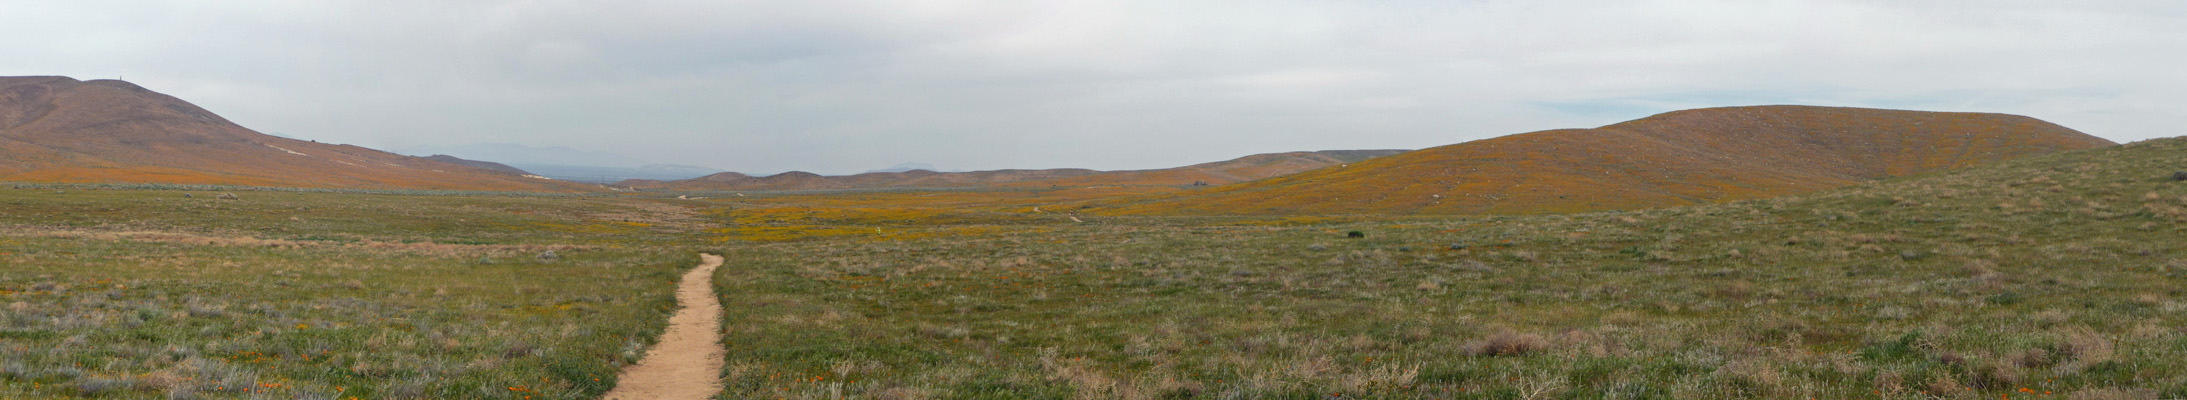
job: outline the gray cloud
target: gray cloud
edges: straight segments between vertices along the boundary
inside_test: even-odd
[[[2026,1],[1194,1],[583,1],[0,1],[0,74],[63,74],[85,79],[120,77],[199,103],[258,130],[377,147],[504,142],[603,150],[654,160],[754,172],[798,169],[843,174],[914,160],[952,169],[1079,167],[1111,169],[1164,167],[1272,151],[1353,148],[1420,148],[1539,129],[1596,126],[1673,109],[1751,104],[1806,104],[2017,113],[2043,118],[2117,141],[2176,135],[2187,114],[2187,29],[2187,4],[2172,1],[2052,2]]]

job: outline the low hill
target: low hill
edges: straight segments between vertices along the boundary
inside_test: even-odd
[[[527,171],[503,164],[488,161],[470,160],[448,155],[438,154],[424,158],[430,160],[464,165],[487,170],[511,174],[522,175],[536,175]]]
[[[96,183],[159,183],[348,188],[529,191],[587,191],[589,186],[498,172],[460,164],[394,154],[356,146],[325,144],[259,134],[185,101],[118,80],[80,81],[65,77],[0,77],[0,180],[17,181]]]
[[[1981,164],[2035,154],[2113,145],[2109,141],[2033,118],[2006,114],[1930,112],[1807,106],[1756,106],[1683,110],[1593,129],[1564,129],[1519,134],[1428,149],[1248,183],[1146,197],[1101,201],[1086,205],[1091,212],[1122,214],[1319,214],[1329,213],[1516,214],[1666,207],[1795,194],[1887,177]]]
[[[1200,183],[1219,185],[1289,174],[1381,156],[1400,153],[1405,150],[1333,150],[1325,151],[1260,154],[1231,160],[1167,169],[1123,171],[1100,171],[1085,169],[1002,170],[959,172],[938,172],[920,169],[898,172],[870,172],[853,175],[825,176],[799,171],[760,177],[731,172],[678,181],[626,180],[615,185],[645,189],[670,190],[809,190],[908,187],[965,187],[998,186],[1038,187],[1061,186],[1077,187],[1092,186],[1157,185],[1179,186]]]
[[[1067,186],[1072,187],[1122,185],[1190,185],[1198,183],[1209,185],[1224,185],[1298,173],[1331,166],[1361,161],[1366,159],[1402,153],[1407,150],[1328,150],[1322,151],[1257,154],[1230,160],[1166,169],[1107,172],[1084,176],[1019,183],[1011,186]]]
[[[808,172],[796,171],[758,177],[732,172],[724,172],[686,180],[668,181],[634,179],[618,182],[614,185],[649,190],[812,190],[905,187],[962,187],[987,186],[1055,178],[1095,174],[1100,172],[1086,169],[1047,169],[1043,170],[1002,170],[959,172],[937,172],[926,170],[914,170],[902,172],[875,172],[838,176],[824,176]]]

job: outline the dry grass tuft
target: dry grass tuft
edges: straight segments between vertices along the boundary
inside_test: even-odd
[[[2055,361],[2050,352],[2040,348],[2031,348],[2020,352],[2010,357],[2012,362],[2016,365],[2025,368],[2039,368],[2049,366]]]
[[[2096,388],[2076,391],[2068,394],[2067,398],[2071,400],[2135,400],[2156,399],[2158,395],[2156,390],[2144,388]]]
[[[1931,378],[1930,382],[1927,383],[1924,391],[1929,394],[1939,396],[1954,396],[1965,392],[1969,387],[1962,385],[1951,373],[1940,373]]]
[[[2111,341],[2102,335],[2086,328],[2075,328],[2067,331],[2063,336],[2059,349],[2061,356],[2072,361],[2082,367],[2110,361],[2114,358],[2114,349]]]
[[[879,390],[873,397],[878,400],[923,400],[933,398],[926,390],[912,387],[900,386],[893,386]]]

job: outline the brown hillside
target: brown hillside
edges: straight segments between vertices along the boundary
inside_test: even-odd
[[[1756,106],[1677,111],[1598,128],[1541,131],[1444,146],[1254,182],[1162,195],[1089,203],[1098,212],[1124,214],[1424,213],[1429,214],[1520,214],[1662,207],[1794,194],[1870,180],[1940,169],[1962,167],[2041,153],[2113,145],[2109,141],[2030,117],[1981,113],[1950,113],[1802,106]]]
[[[585,185],[498,173],[458,164],[405,156],[354,146],[326,144],[275,137],[254,132],[182,100],[118,80],[79,81],[64,77],[0,77],[0,180],[87,183],[159,183],[401,189],[548,191],[586,190]]]

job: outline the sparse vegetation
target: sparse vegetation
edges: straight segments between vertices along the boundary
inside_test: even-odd
[[[1366,213],[1423,214],[1541,214],[1632,210],[1695,205],[1802,194],[1874,180],[2054,152],[2113,145],[2108,141],[2033,118],[2003,114],[1949,113],[1809,106],[1752,106],[1674,111],[1594,129],[1560,129],[1517,134],[1443,146],[1232,185],[1084,202],[1092,214],[1137,215],[1280,215]]]
[[[670,241],[666,231],[628,229],[625,220],[668,217],[601,202],[513,198],[405,197],[340,194],[262,194],[235,200],[144,190],[77,190],[60,197],[42,190],[0,190],[0,290],[0,398],[590,398],[612,386],[618,366],[634,361],[663,325],[675,273],[696,259]]]
[[[2187,396],[2187,332],[2179,328],[2187,270],[2186,186],[2144,171],[2187,162],[2187,140],[2173,139],[2004,162],[1995,166],[1923,175],[1804,196],[1661,210],[1519,217],[1341,218],[1292,225],[1256,218],[1102,217],[1085,224],[1016,216],[909,224],[964,233],[923,237],[845,236],[777,241],[723,241],[723,251],[747,267],[722,270],[716,282],[727,306],[728,398],[1513,398],[2138,398]],[[1366,239],[1331,240],[1353,230],[1377,232]]]
[[[726,398],[1496,398],[2138,398],[2187,396],[2187,314],[2187,185],[2158,173],[2187,165],[2187,140],[2172,139],[2016,160],[1805,195],[1675,209],[1536,216],[1083,217],[1053,203],[1102,195],[1073,191],[803,193],[678,199],[255,192],[220,201],[216,193],[73,186],[0,191],[0,397],[588,398],[611,387],[615,368],[639,356],[669,310],[672,280],[702,250],[728,257],[714,280],[725,306]]]

